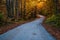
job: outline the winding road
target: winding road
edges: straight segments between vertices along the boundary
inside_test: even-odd
[[[43,22],[44,18],[45,17],[42,17],[40,18],[28,23],[26,23],[15,28],[1,35],[0,36],[0,40],[56,40],[52,35],[47,32],[41,23]]]

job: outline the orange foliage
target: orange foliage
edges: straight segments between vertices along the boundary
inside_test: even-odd
[[[44,7],[45,2],[41,2],[37,4],[37,9],[42,9],[40,8]]]

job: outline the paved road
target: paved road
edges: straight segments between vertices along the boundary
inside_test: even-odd
[[[0,40],[55,40],[55,38],[49,34],[41,24],[43,22],[44,18],[44,17],[39,18],[41,19],[37,19],[34,21],[21,25],[16,28],[13,29],[1,35],[0,36]]]

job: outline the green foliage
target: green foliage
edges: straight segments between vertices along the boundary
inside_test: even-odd
[[[59,19],[60,15],[56,16],[57,15],[54,15],[50,17],[45,21],[46,23],[58,28],[60,28],[60,17]]]
[[[56,9],[55,4],[53,1],[54,0],[47,0],[46,3],[46,5],[42,8],[40,9],[41,11],[40,15],[41,14],[45,16],[48,16],[49,17],[56,13]]]
[[[0,20],[3,19],[3,15],[0,11]]]
[[[3,15],[1,11],[0,13],[0,25],[4,24],[3,23]]]

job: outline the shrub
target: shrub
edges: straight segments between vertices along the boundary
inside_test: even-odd
[[[0,13],[0,25],[4,24],[3,23],[3,15],[1,11]]]
[[[1,12],[0,15],[0,21],[3,17],[2,13]]]
[[[46,23],[58,28],[60,28],[60,17],[59,19],[60,15],[56,16],[57,15],[54,15],[50,17],[45,21]]]

